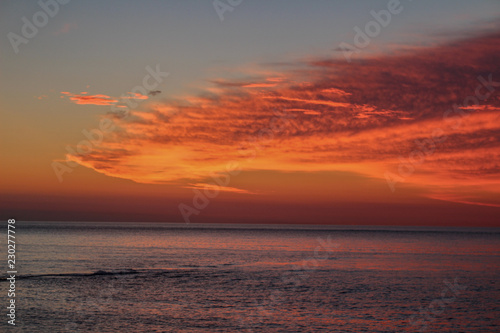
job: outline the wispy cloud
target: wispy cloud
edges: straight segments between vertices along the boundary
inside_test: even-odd
[[[89,105],[106,105],[104,106],[114,105],[120,102],[120,100],[134,99],[135,100],[144,100],[148,99],[148,96],[130,92],[126,94],[121,96],[119,99],[117,98],[102,94],[88,95],[88,92],[82,92],[79,94],[75,94],[68,92],[61,92],[61,98],[68,97],[70,101],[76,104]]]
[[[73,94],[69,92],[61,92],[61,94],[68,97],[70,101],[76,104],[89,105],[112,105],[118,102],[118,100],[106,95],[100,94],[93,95],[89,95],[85,92],[78,94]]]
[[[73,30],[77,28],[77,24],[73,22],[71,23],[66,23],[59,29],[53,32],[54,35],[57,35],[66,34]]]
[[[455,187],[468,188],[476,192],[485,190],[496,195],[500,194],[500,100],[498,90],[479,106],[462,108],[468,115],[459,127],[442,119],[445,111],[463,102],[465,97],[473,95],[478,84],[477,77],[492,75],[494,81],[500,81],[500,34],[492,34],[427,48],[417,48],[388,56],[378,55],[347,63],[344,59],[330,58],[296,63],[295,70],[269,72],[266,77],[230,81],[219,79],[211,80],[213,86],[205,94],[143,107],[133,111],[128,119],[114,119],[118,128],[97,150],[78,158],[80,163],[105,174],[145,183],[161,183],[188,179],[190,184],[202,182],[210,173],[222,171],[229,160],[240,161],[243,170],[313,171],[350,171],[372,178],[384,179],[384,171],[397,169],[401,156],[408,156],[416,146],[415,140],[425,140],[439,127],[446,137],[407,180],[408,185],[418,187],[436,198],[440,192]],[[261,142],[257,156],[249,162],[244,151],[253,149],[248,142],[256,141],[260,130],[271,127],[276,110],[287,110],[294,116],[275,133],[273,139]],[[73,102],[115,103],[114,98],[102,95],[85,96],[70,95]],[[454,197],[453,201],[467,203],[479,202]]]
[[[148,95],[155,96],[158,94],[162,93],[161,92],[160,90],[153,90],[155,91],[150,91],[149,90]]]
[[[149,98],[148,96],[137,93],[128,92],[126,95],[123,95],[119,98],[124,99],[128,99],[141,100],[145,100]]]
[[[234,187],[224,186],[220,186],[211,184],[201,183],[196,183],[194,184],[190,184],[187,186],[183,186],[186,188],[190,188],[202,190],[207,190],[218,191],[229,192],[245,194],[255,194],[257,193],[253,192],[243,189],[236,188]]]

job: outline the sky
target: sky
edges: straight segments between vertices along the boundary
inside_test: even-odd
[[[208,1],[0,1],[0,76],[0,154],[0,218],[39,221],[148,221],[190,223],[282,223],[355,225],[500,226],[500,1],[460,1],[293,1],[224,0]]]

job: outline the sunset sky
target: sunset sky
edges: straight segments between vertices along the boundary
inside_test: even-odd
[[[1,49],[1,119],[0,210],[2,219],[45,221],[135,221],[371,225],[500,226],[500,2],[495,0],[461,1],[379,1],[235,1],[75,1],[63,5],[49,0],[48,15],[35,1],[2,1],[0,5]],[[35,32],[24,26],[38,22]],[[355,47],[351,53],[344,45]]]

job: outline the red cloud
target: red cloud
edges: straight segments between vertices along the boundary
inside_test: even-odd
[[[313,171],[350,171],[372,178],[385,179],[385,171],[397,172],[402,158],[407,159],[419,147],[417,143],[432,138],[435,130],[440,130],[442,140],[434,142],[432,153],[425,155],[425,161],[416,166],[413,174],[405,179],[405,183],[437,197],[440,190],[461,189],[462,200],[453,195],[453,201],[471,203],[480,201],[468,200],[473,192],[487,191],[498,197],[500,193],[500,102],[498,86],[482,86],[477,77],[500,82],[500,34],[493,34],[429,48],[419,48],[396,55],[371,57],[347,63],[344,59],[335,58],[299,63],[296,70],[271,73],[259,80],[235,81],[213,80],[215,86],[205,94],[133,111],[128,119],[115,119],[119,131],[90,154],[78,158],[80,163],[105,174],[145,183],[160,183],[189,179],[191,183],[203,182],[210,174],[223,171],[228,161],[236,161],[243,170]],[[72,96],[72,100],[88,104],[117,102],[106,95]],[[479,89],[481,95],[489,91],[491,96],[474,107],[462,104]],[[463,112],[466,116],[446,120],[442,118],[449,109],[453,117]]]
[[[101,94],[93,95],[86,95],[85,96],[86,92],[79,95],[70,93],[68,92],[61,92],[61,94],[67,95],[72,102],[76,104],[97,105],[112,105],[118,102],[119,101],[109,96]]]

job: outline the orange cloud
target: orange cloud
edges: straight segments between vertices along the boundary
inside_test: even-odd
[[[85,95],[88,93],[84,92],[80,94],[74,94],[67,92],[60,92],[64,95],[69,96],[70,101],[76,104],[85,105],[112,105],[118,102],[118,100],[106,95],[101,94],[93,95]]]
[[[253,83],[249,84],[243,85],[243,87],[250,88],[263,88],[274,87],[278,84],[272,83]]]
[[[140,100],[145,100],[149,98],[148,96],[137,93],[130,92],[120,97],[120,100],[116,98],[102,94],[88,95],[87,96],[88,92],[82,92],[79,94],[73,94],[69,92],[61,92],[61,94],[69,97],[70,101],[76,104],[85,105],[115,105],[121,101],[129,99]],[[121,105],[117,105],[117,107],[126,107]],[[61,96],[62,98],[65,96]]]
[[[342,96],[348,96],[352,94],[347,92],[346,92],[340,89],[334,88],[327,88],[322,90],[322,92],[326,93],[330,93],[335,94]]]
[[[500,66],[497,57],[500,52],[500,34],[473,38],[445,45],[417,49],[396,55],[370,57],[350,63],[338,58],[322,59],[297,64],[297,70],[277,71],[259,79],[235,81],[213,80],[213,85],[206,94],[154,105],[145,105],[125,119],[114,119],[118,130],[107,136],[102,145],[86,155],[71,157],[81,164],[107,175],[145,183],[186,182],[198,188],[211,174],[223,171],[230,160],[244,170],[306,171],[350,171],[370,178],[385,179],[388,171],[397,175],[407,159],[420,157],[410,175],[402,177],[401,184],[418,188],[430,197],[471,204],[487,202],[467,199],[486,189],[494,196],[500,194],[500,100],[499,96]],[[106,103],[112,99],[106,95],[77,96],[66,93],[74,102],[87,101]],[[490,94],[477,105],[467,105],[478,92],[484,96]],[[489,86],[478,80],[479,76],[494,83]],[[455,196],[442,195],[456,189]],[[267,89],[247,89],[261,86]]]
[[[224,186],[220,186],[212,184],[202,183],[197,183],[195,184],[191,184],[188,186],[183,186],[186,188],[190,188],[202,190],[215,191],[231,192],[235,193],[254,194],[256,193],[246,190],[232,187]]]

